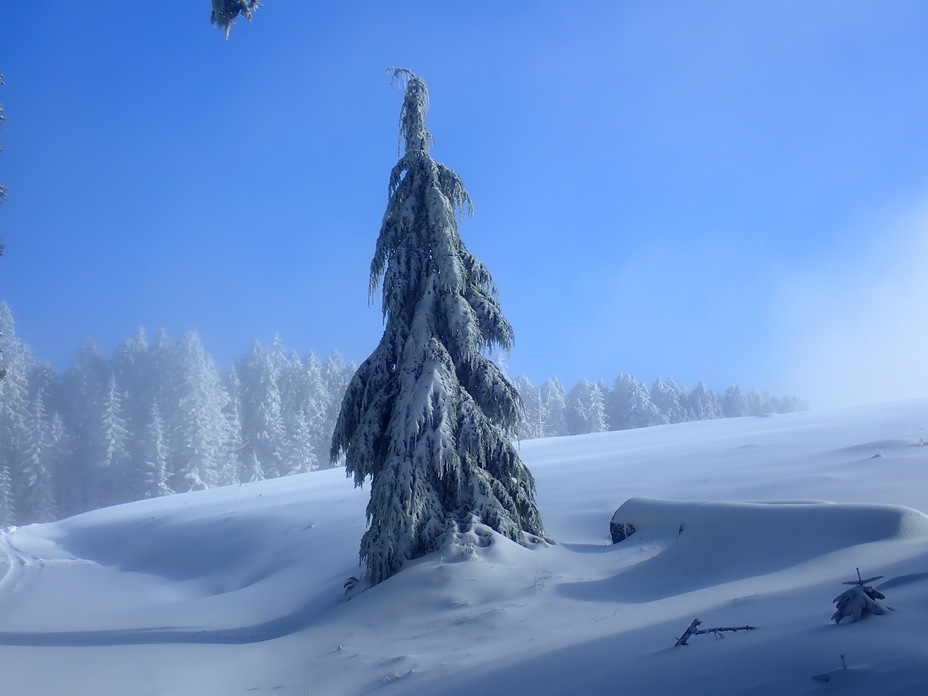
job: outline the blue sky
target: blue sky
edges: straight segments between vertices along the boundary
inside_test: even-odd
[[[388,174],[397,157],[397,122],[401,95],[383,73],[391,65],[410,67],[428,81],[435,157],[460,173],[475,202],[476,214],[461,227],[466,245],[492,271],[517,338],[509,369],[538,381],[548,376],[612,380],[620,372],[724,389],[728,384],[807,396],[816,406],[928,395],[928,272],[928,40],[928,5],[922,2],[546,2],[294,2],[267,0],[251,24],[239,21],[227,42],[209,23],[209,1],[30,3],[0,0],[0,68],[7,121],[0,135],[0,179],[10,190],[0,212],[0,235],[8,248],[0,264],[0,298],[12,307],[19,335],[43,358],[62,369],[91,336],[108,353],[140,326],[173,336],[195,328],[221,367],[240,357],[255,338],[267,343],[276,332],[291,349],[324,355],[336,348],[357,362],[371,353],[383,329],[378,304],[367,304],[367,273],[386,198]]]

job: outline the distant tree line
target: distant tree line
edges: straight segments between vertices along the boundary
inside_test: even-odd
[[[162,331],[151,341],[140,330],[107,358],[92,342],[82,347],[66,372],[58,374],[48,363],[36,363],[28,346],[16,336],[13,314],[0,302],[0,369],[6,369],[6,378],[0,381],[0,527],[49,521],[93,509],[129,501],[284,476],[332,466],[328,453],[342,397],[356,367],[336,353],[324,360],[287,351],[277,338],[268,347],[257,343],[227,371],[220,372],[193,331],[173,343]],[[524,416],[519,435],[525,439],[605,431],[692,420],[799,410],[806,405],[794,398],[779,399],[733,387],[720,395],[700,385],[691,390],[660,379],[649,388],[629,375],[621,375],[611,389],[583,378],[568,392],[555,377],[537,386],[522,376],[515,380],[524,401]]]
[[[196,333],[190,332],[174,343],[162,332],[150,342],[141,331],[121,345],[110,359],[92,343],[85,344],[64,374],[58,374],[47,364],[36,364],[28,347],[17,336],[9,307],[0,302],[0,358],[8,373],[0,385],[0,526],[48,521],[92,509],[129,501],[289,475],[329,466],[329,444],[342,396],[355,367],[335,354],[323,361],[311,354],[304,358],[286,351],[277,338],[267,347],[257,343],[224,374],[206,354]]]
[[[689,421],[794,412],[809,409],[805,401],[793,396],[779,398],[756,391],[743,391],[739,386],[732,386],[720,393],[709,389],[701,382],[691,389],[677,384],[672,379],[658,378],[650,387],[631,375],[621,374],[609,388],[602,382],[595,382],[582,378],[568,392],[557,378],[549,378],[537,386],[523,376],[514,379],[524,402],[524,415],[519,437],[527,439],[612,431]]]

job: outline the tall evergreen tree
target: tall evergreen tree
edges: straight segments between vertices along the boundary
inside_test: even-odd
[[[538,390],[538,411],[539,437],[554,437],[563,436],[568,434],[566,419],[566,391],[559,379],[554,376],[543,381]]]
[[[153,403],[150,407],[151,411],[144,433],[140,439],[140,456],[137,463],[133,483],[133,499],[141,499],[159,497],[172,494],[173,490],[169,487],[169,465],[170,457],[167,447],[164,423],[157,405]]]
[[[621,374],[616,379],[607,397],[607,413],[611,429],[618,430],[645,427],[666,422],[660,410],[651,400],[648,387],[632,375],[626,374]]]
[[[51,445],[51,451],[48,466],[52,480],[52,489],[58,515],[61,516],[61,506],[59,502],[61,493],[63,480],[62,471],[63,466],[68,462],[71,452],[71,438],[65,427],[63,420],[58,413],[54,412],[51,418],[49,429],[49,433]]]
[[[91,509],[100,505],[94,483],[99,460],[98,436],[100,415],[104,398],[111,374],[109,363],[93,342],[89,341],[80,350],[62,379],[61,397],[58,409],[66,430],[70,437],[70,446],[59,469],[56,483],[58,492],[57,502],[61,516],[68,516]]]
[[[15,474],[10,465],[19,455],[19,441],[23,432],[27,412],[26,407],[25,365],[19,363],[24,356],[14,341],[14,324],[12,314],[5,303],[0,302],[0,528],[16,524],[16,508],[12,480]],[[9,375],[11,366],[13,370],[12,378],[6,380],[2,378]]]
[[[314,354],[310,353],[301,361],[294,358],[293,363],[297,369],[299,377],[297,381],[299,389],[289,400],[288,410],[301,414],[306,424],[306,441],[304,446],[292,448],[298,452],[302,451],[308,466],[304,466],[304,470],[320,468],[323,462],[328,463],[327,451],[331,438],[331,430],[324,432],[329,399],[323,372],[323,365]]]
[[[177,400],[169,414],[164,414],[174,439],[171,488],[179,493],[213,487],[231,478],[228,448],[231,436],[225,410],[228,399],[219,374],[211,358],[207,356],[198,335],[192,331],[185,334],[178,343],[176,351]]]
[[[335,351],[327,358],[322,367],[323,389],[322,400],[324,404],[323,420],[320,424],[320,446],[318,462],[330,461],[330,466],[337,466],[345,463],[341,460],[329,460],[329,450],[338,417],[343,396],[357,367],[354,363],[346,361],[339,352]]]
[[[691,420],[706,420],[719,418],[723,416],[723,410],[721,400],[717,393],[707,388],[701,380],[689,393],[687,399],[688,412]]]
[[[20,473],[17,498],[17,517],[19,525],[37,522],[49,522],[58,518],[49,466],[53,458],[54,444],[52,437],[50,423],[45,413],[42,395],[40,392],[33,397],[27,421],[26,440],[20,467]]]
[[[650,395],[652,402],[657,406],[661,413],[665,423],[677,423],[692,420],[686,406],[688,391],[685,387],[678,385],[672,380],[658,377],[651,386]]]
[[[515,381],[523,403],[523,419],[520,425],[519,433],[521,438],[528,439],[562,436],[569,434],[566,418],[566,393],[564,387],[556,377],[549,378],[536,387],[527,377],[519,376]]]
[[[520,425],[521,405],[517,390],[487,355],[495,346],[509,350],[514,335],[499,307],[495,286],[487,269],[467,251],[458,233],[456,214],[472,206],[460,178],[450,169],[432,159],[429,150],[432,139],[424,124],[429,99],[424,81],[408,70],[396,69],[393,76],[407,81],[400,119],[400,136],[406,149],[390,175],[389,199],[371,265],[370,290],[372,296],[382,278],[385,331],[378,348],[357,370],[347,389],[333,436],[332,459],[346,454],[346,469],[358,486],[371,476],[371,498],[367,508],[369,527],[361,542],[360,554],[371,586],[397,573],[406,561],[432,552],[482,523],[520,543],[527,543],[525,533],[542,534],[542,525],[534,500],[534,482],[510,439]]]
[[[263,477],[276,478],[286,473],[286,455],[285,428],[282,411],[280,384],[284,360],[283,354],[272,346],[271,350],[266,350],[256,341],[245,358],[237,362],[236,369],[242,383],[241,413],[243,449],[243,460],[247,470],[253,470],[254,461],[260,462]]]
[[[267,478],[265,475],[256,451],[254,447],[247,447],[245,450],[240,479],[242,483],[250,483],[264,480]]]
[[[225,390],[229,397],[224,411],[230,436],[227,445],[227,452],[226,456],[232,474],[226,484],[237,484],[242,481],[243,461],[243,441],[241,403],[242,397],[242,384],[234,364],[224,378],[224,384]]]
[[[96,508],[130,501],[132,497],[129,488],[130,467],[129,442],[130,436],[123,414],[123,395],[119,393],[114,375],[111,374],[96,415],[95,424],[97,429],[96,438],[93,444],[94,457],[91,463],[96,467],[92,474],[93,489],[92,501]]]
[[[153,368],[153,361],[149,346],[143,329],[139,328],[132,337],[122,343],[118,348],[115,356],[110,362],[118,384],[127,396],[124,413],[129,431],[139,434],[145,431],[160,384],[167,376],[156,374]]]
[[[594,415],[592,424],[568,426],[569,410],[568,396],[563,385],[557,377],[550,377],[537,386],[524,376],[519,376],[514,381],[518,389],[524,405],[523,419],[519,430],[520,438],[525,439],[555,437],[584,432],[599,432],[605,428],[605,415],[601,407],[591,404],[585,405]],[[587,397],[602,401],[602,394],[599,386],[589,383],[599,391],[598,397],[591,393]],[[577,408],[580,404],[574,403],[572,407]],[[603,419],[602,423],[598,424],[598,419]]]
[[[33,360],[31,352],[24,342],[16,336],[13,316],[7,305],[0,301],[0,358],[6,376],[0,382],[0,465],[5,471],[4,485],[11,485],[10,503],[4,516],[13,517],[14,510],[19,518],[18,491],[23,480],[22,468],[30,442],[29,430],[30,410],[27,375],[32,368]]]
[[[319,443],[319,432],[323,417],[323,406],[321,399],[323,390],[321,368],[319,361],[311,353],[305,360],[301,360],[297,354],[293,353],[288,361],[281,380],[281,410],[285,434],[284,475],[303,473],[319,468],[316,448]]]
[[[16,521],[15,501],[12,489],[11,477],[8,465],[6,459],[0,460],[0,529],[14,525]]]
[[[570,435],[603,432],[607,430],[604,400],[601,386],[585,378],[581,378],[568,395],[566,406],[565,417],[568,430]]]
[[[539,389],[523,374],[515,378],[514,383],[520,395],[523,405],[523,415],[518,434],[520,439],[533,439],[543,437],[543,429],[541,425],[539,393]]]

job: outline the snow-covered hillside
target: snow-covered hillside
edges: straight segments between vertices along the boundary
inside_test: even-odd
[[[236,695],[471,694],[925,694],[928,688],[928,512],[928,400],[844,410],[703,422],[521,443],[521,454],[537,479],[538,501],[553,545],[527,549],[489,534],[475,550],[455,548],[419,560],[393,578],[346,602],[342,585],[358,572],[357,555],[368,491],[354,490],[341,469],[130,504],[0,533],[0,693],[18,696],[228,696]],[[894,612],[850,624],[831,624],[832,602],[859,568],[865,576],[884,575],[878,582]],[[756,631],[692,637],[685,648],[673,644],[696,616],[707,626],[758,626]],[[621,505],[619,516],[639,531],[615,546],[609,538],[609,519]]]

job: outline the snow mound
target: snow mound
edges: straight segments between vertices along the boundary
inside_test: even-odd
[[[143,515],[122,524],[108,524],[89,514],[61,524],[60,546],[77,556],[125,572],[155,575],[174,582],[199,581],[205,594],[219,594],[249,587],[299,560],[299,541],[307,537],[313,525],[307,524],[301,528],[286,522],[287,518],[238,510],[228,510],[183,516]]]
[[[616,511],[612,522],[631,524],[637,531],[616,547],[657,545],[659,552],[607,581],[610,592],[626,601],[647,601],[741,579],[780,571],[840,550],[874,542],[928,537],[928,515],[902,506],[816,502],[753,503],[749,502],[686,502],[632,497]]]

